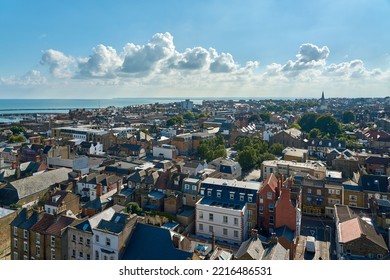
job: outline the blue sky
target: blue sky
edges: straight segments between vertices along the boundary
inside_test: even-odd
[[[242,1],[212,0],[182,1],[175,0],[155,1],[71,1],[42,0],[38,1],[1,0],[0,8],[0,98],[71,98],[150,97],[208,97],[212,96],[253,97],[317,97],[323,89],[329,97],[389,96],[390,74],[390,0],[384,0],[327,0],[308,1],[270,0]]]

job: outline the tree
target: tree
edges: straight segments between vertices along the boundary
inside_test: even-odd
[[[143,213],[143,212],[142,208],[138,205],[139,204],[135,202],[131,202],[126,205],[126,209],[128,213],[132,213],[139,214]]]
[[[11,135],[8,140],[9,143],[16,143],[25,142],[27,140],[26,137],[25,137],[22,135]]]
[[[342,115],[342,121],[345,125],[346,124],[353,122],[355,120],[355,116],[353,112],[351,111],[344,111]]]
[[[192,112],[188,111],[186,111],[183,115],[183,119],[188,120],[190,121],[195,120],[195,116]]]
[[[248,171],[252,169],[255,165],[258,160],[255,150],[251,147],[246,147],[243,151],[239,153],[238,160],[239,163],[242,168],[243,171]]]
[[[311,112],[310,112],[302,115],[298,121],[298,123],[301,127],[304,132],[308,132],[314,128],[316,127],[316,121],[318,117],[318,114]]]
[[[265,122],[269,122],[271,117],[272,117],[272,114],[269,112],[261,112],[259,115],[261,119]]]
[[[317,128],[312,128],[314,129],[310,130],[309,134],[309,138],[311,139],[315,139],[320,137],[321,131]]]
[[[218,137],[204,141],[202,141],[198,148],[197,152],[199,156],[200,157],[208,162],[209,162],[219,157],[226,157],[226,151],[223,137],[219,135]]]
[[[284,146],[282,144],[278,143],[274,143],[274,145],[273,143],[269,149],[269,152],[274,155],[281,156],[284,149]]]
[[[198,118],[204,118],[208,116],[203,112],[202,112],[198,114],[197,117]]]
[[[329,134],[331,138],[332,137],[341,132],[340,124],[332,115],[328,114],[323,114],[325,115],[320,115],[316,122],[316,127],[321,131],[322,135],[324,135]]]
[[[181,125],[183,122],[183,118],[180,116],[177,116],[173,117],[167,120],[167,125],[168,127],[176,125]]]
[[[13,133],[14,134],[18,134],[26,132],[27,129],[25,127],[19,126],[13,126],[9,128]]]
[[[297,123],[296,122],[292,123],[289,127],[290,128],[295,128],[299,130],[301,130],[301,126]]]

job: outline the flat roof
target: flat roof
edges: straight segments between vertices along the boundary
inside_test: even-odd
[[[2,218],[11,214],[15,212],[15,210],[8,209],[0,207],[0,218]]]
[[[205,179],[202,184],[211,184],[224,186],[233,187],[244,189],[258,190],[259,189],[261,185],[260,182],[250,182],[246,181],[230,180],[216,178],[212,178],[208,177],[210,178]]]

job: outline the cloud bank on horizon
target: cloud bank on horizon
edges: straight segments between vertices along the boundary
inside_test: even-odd
[[[118,50],[109,45],[100,44],[92,48],[91,54],[87,57],[77,57],[58,50],[50,49],[43,51],[39,65],[21,77],[0,77],[0,86],[8,89],[20,87],[27,91],[43,92],[55,89],[71,95],[79,96],[78,89],[86,98],[109,97],[103,93],[109,89],[113,97],[129,97],[129,91],[139,94],[162,97],[186,96],[190,97],[231,96],[301,97],[316,94],[321,89],[337,91],[338,97],[340,92],[347,92],[354,91],[356,95],[377,96],[386,96],[388,92],[388,82],[390,82],[390,69],[367,69],[363,61],[359,59],[328,64],[327,59],[332,54],[328,46],[320,46],[310,43],[302,43],[295,58],[283,63],[274,62],[267,65],[261,65],[261,61],[248,61],[241,65],[235,61],[233,54],[221,52],[213,48],[197,47],[190,47],[181,52],[175,47],[173,36],[168,32],[154,34],[149,42],[139,45],[130,42]],[[48,92],[45,97],[50,97]]]

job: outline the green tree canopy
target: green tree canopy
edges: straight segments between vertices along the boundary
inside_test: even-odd
[[[181,125],[183,122],[183,118],[180,116],[177,116],[173,117],[167,120],[167,125],[168,127],[176,125]]]
[[[261,119],[265,122],[269,122],[271,117],[272,117],[272,114],[269,112],[261,112],[259,115]]]
[[[183,115],[183,119],[188,120],[190,121],[195,120],[195,115],[190,111],[186,111]]]
[[[317,128],[312,128],[314,129],[310,130],[309,134],[309,138],[311,139],[315,139],[320,137],[321,135],[321,131]]]
[[[324,135],[329,134],[331,138],[332,137],[341,132],[341,129],[340,124],[333,116],[329,114],[324,114],[326,115],[320,115],[316,122],[316,127],[321,131],[322,135]]]
[[[354,122],[355,118],[355,116],[353,112],[351,111],[344,111],[342,115],[342,121],[344,124],[348,124],[349,123]]]
[[[217,138],[206,140],[207,141],[202,141],[199,147],[197,152],[200,157],[208,162],[209,162],[219,157],[226,157],[226,151],[224,143],[224,138],[220,135],[216,137]]]
[[[281,156],[284,149],[284,146],[282,144],[278,143],[274,143],[274,145],[273,143],[269,149],[269,152],[274,155]]]
[[[308,133],[311,130],[316,127],[316,121],[318,117],[318,114],[311,112],[310,112],[302,115],[298,121],[298,123],[301,127],[303,131]]]
[[[11,135],[8,140],[9,143],[16,143],[25,142],[27,140],[26,137],[25,137],[22,135]]]

